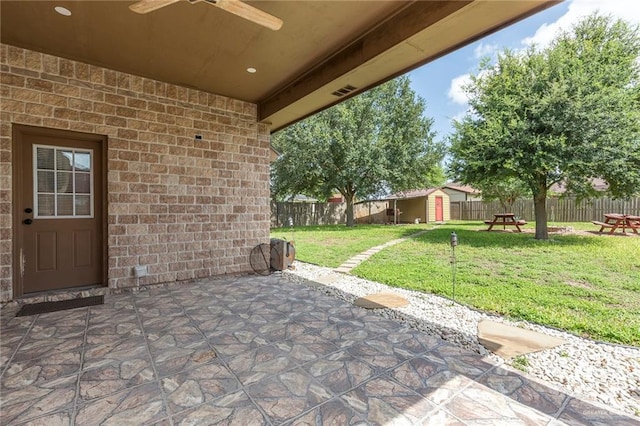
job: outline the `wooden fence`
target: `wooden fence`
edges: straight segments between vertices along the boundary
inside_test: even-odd
[[[626,200],[616,200],[608,198],[585,200],[579,203],[573,198],[548,198],[546,204],[548,220],[552,222],[587,222],[595,220],[603,220],[605,213],[616,213],[636,215],[640,215],[640,196]],[[451,220],[479,220],[491,219],[494,213],[503,211],[498,201],[488,203],[481,201],[462,201],[458,202],[451,202]],[[533,222],[535,218],[533,200],[529,199],[520,199],[514,204],[513,213],[522,218]]]
[[[346,224],[346,203],[314,203],[298,202],[294,203],[286,202],[275,202],[271,201],[271,227],[282,227],[289,226],[290,218],[295,226],[322,225]],[[389,219],[386,215],[387,202],[376,201],[358,203],[354,205],[354,216],[357,223],[384,223]]]

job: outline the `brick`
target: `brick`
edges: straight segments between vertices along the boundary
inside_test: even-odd
[[[66,77],[73,78],[75,73],[74,66],[74,62],[70,60],[61,58],[60,61],[60,75]]]
[[[2,84],[11,86],[20,87],[24,87],[26,83],[26,80],[24,76],[17,75],[8,73],[2,73],[1,76],[1,80],[0,80]]]
[[[256,124],[256,105],[118,72],[0,44],[2,55],[2,135],[10,135],[11,128],[6,123],[16,122],[79,130],[108,135],[108,229],[110,286],[117,287],[138,285],[132,275],[131,266],[147,263],[151,276],[138,281],[145,284],[231,273],[247,268],[246,254],[254,241],[268,239],[269,219],[269,166],[268,162],[269,126]],[[10,165],[11,137],[5,136],[0,142],[0,161]],[[0,214],[11,217],[10,191],[0,191]],[[11,254],[0,255],[0,271],[10,268]],[[0,288],[0,302],[11,296],[11,291],[3,292]],[[0,176],[2,187],[10,187],[11,183]],[[193,134],[201,134],[203,139],[195,140]]]
[[[70,120],[75,121],[79,120],[79,111],[70,109],[68,108],[55,108],[54,111],[54,118],[66,120]]]

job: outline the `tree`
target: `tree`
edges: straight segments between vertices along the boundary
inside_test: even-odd
[[[563,32],[545,49],[529,48],[524,54],[505,50],[500,54],[496,65],[483,61],[478,75],[473,76],[466,90],[470,98],[470,110],[462,120],[454,122],[454,133],[451,138],[452,160],[450,164],[453,174],[466,183],[475,184],[488,178],[497,179],[517,178],[531,190],[535,204],[536,239],[548,239],[546,205],[547,191],[554,183],[563,182],[568,192],[582,198],[597,196],[591,185],[592,178],[602,178],[609,184],[609,195],[618,198],[630,197],[640,188],[640,64],[640,35],[638,27],[593,14],[576,25],[571,32]]]
[[[431,130],[432,120],[424,117],[425,103],[410,87],[410,80],[406,77],[400,77],[343,102],[295,124],[275,134],[272,140],[273,147],[282,154],[272,165],[272,192],[278,198],[301,193],[324,200],[337,191],[343,195],[347,205],[347,226],[354,226],[353,202],[357,199],[364,199],[390,191],[399,191],[427,186],[444,181],[441,164],[444,153],[443,145],[433,141],[434,134]]]
[[[509,212],[513,211],[513,206],[518,199],[530,194],[528,187],[520,180],[512,177],[504,179],[499,179],[489,178],[475,184],[476,188],[481,191],[483,201],[489,201],[498,200],[504,212]]]

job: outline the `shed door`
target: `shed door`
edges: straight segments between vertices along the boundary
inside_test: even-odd
[[[441,196],[436,196],[435,199],[435,220],[440,222],[444,221],[443,214],[443,197]]]
[[[102,208],[103,202],[102,183],[103,175],[101,142],[92,138],[82,138],[76,133],[19,126],[14,134],[20,151],[19,158],[20,163],[15,169],[14,176],[18,179],[15,215],[18,229],[16,249],[18,282],[14,295],[90,285],[103,284],[103,239]]]

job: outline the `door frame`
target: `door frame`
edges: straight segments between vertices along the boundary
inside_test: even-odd
[[[442,196],[435,196],[435,204],[434,209],[435,221],[438,222],[438,221],[443,222],[444,220],[444,200]],[[438,219],[438,206],[440,206],[440,219]]]
[[[20,248],[23,237],[23,229],[21,225],[22,211],[24,205],[24,189],[23,182],[17,167],[23,160],[24,136],[31,135],[61,137],[78,140],[97,142],[100,147],[102,172],[101,177],[102,183],[101,187],[102,195],[102,222],[100,229],[102,236],[102,270],[101,274],[103,287],[108,286],[108,220],[107,165],[108,161],[107,154],[108,139],[106,135],[101,135],[75,131],[34,126],[12,123],[12,213],[13,239],[12,250],[12,286],[13,290],[12,301],[24,294],[24,286]]]

